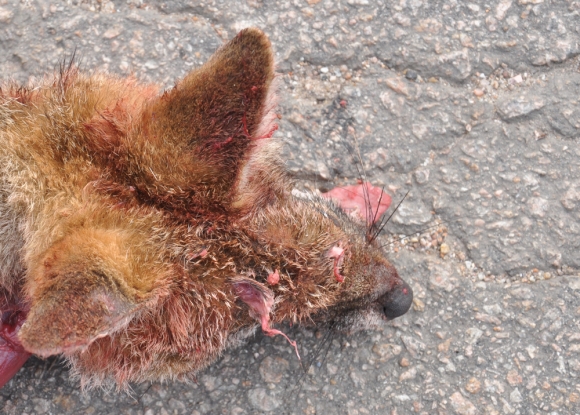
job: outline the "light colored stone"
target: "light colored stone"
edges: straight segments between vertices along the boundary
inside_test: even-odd
[[[267,356],[261,363],[259,369],[260,374],[263,380],[270,383],[279,383],[285,373],[289,367],[289,362],[281,357],[275,357]]]
[[[395,78],[390,78],[385,80],[385,84],[394,91],[400,94],[408,97],[409,95],[409,90],[406,81],[401,77],[397,77]]]
[[[542,98],[534,96],[521,96],[514,98],[507,98],[497,103],[497,111],[500,117],[505,121],[509,121],[519,117],[528,115],[544,107],[545,103]]]
[[[281,405],[281,401],[279,399],[268,394],[267,390],[263,388],[258,388],[248,391],[248,399],[251,405],[255,408],[262,411],[270,412],[277,408]]]
[[[203,375],[200,380],[208,392],[211,392],[218,388],[222,383],[222,379],[219,377],[217,377],[209,375]]]
[[[478,328],[474,327],[473,327],[466,330],[467,338],[467,343],[472,345],[476,343],[479,338],[483,335],[483,331]]]
[[[573,210],[580,206],[580,189],[574,187],[570,187],[563,196],[560,201],[563,206],[568,210]]]
[[[506,379],[511,386],[519,385],[523,382],[523,378],[522,377],[517,371],[518,370],[513,370],[508,371],[508,373],[506,377]]]
[[[103,34],[103,38],[108,39],[112,39],[118,37],[124,30],[122,26],[113,26],[105,31]]]
[[[456,413],[460,415],[476,415],[477,411],[474,405],[468,400],[462,396],[460,392],[455,392],[450,398],[451,404]]]
[[[475,394],[479,392],[481,388],[481,382],[477,379],[473,377],[471,378],[470,378],[465,386],[465,389],[469,392],[473,394]]]
[[[498,20],[502,21],[505,17],[507,12],[512,5],[512,0],[500,0],[497,6],[496,7],[495,16]]]
[[[411,380],[415,378],[417,374],[417,369],[416,367],[412,367],[404,372],[399,376],[399,381],[402,381]]]
[[[445,341],[439,344],[438,347],[437,346],[439,352],[447,353],[449,350],[452,339],[450,338]]]
[[[375,344],[372,348],[372,352],[379,356],[379,361],[384,362],[393,358],[399,355],[402,351],[402,346],[394,344],[382,343],[384,344]]]
[[[521,393],[520,393],[518,388],[515,388],[510,394],[510,401],[514,403],[519,403],[523,401],[523,399]]]
[[[425,309],[425,303],[420,299],[415,297],[414,299],[413,297],[413,309],[414,311],[423,312]]]
[[[5,9],[7,8],[0,7],[0,23],[4,23],[6,24],[10,23],[14,15],[14,12],[11,10]]]
[[[401,336],[401,339],[406,348],[413,357],[415,357],[422,353],[426,348],[426,344],[413,337],[409,336]]]
[[[528,205],[530,212],[534,217],[538,217],[543,218],[549,210],[549,201],[543,198],[538,197],[534,197],[529,200]]]

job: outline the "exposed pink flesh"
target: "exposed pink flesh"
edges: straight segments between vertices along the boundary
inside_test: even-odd
[[[344,276],[340,274],[340,270],[339,269],[342,263],[344,253],[344,249],[338,246],[333,246],[329,252],[327,256],[334,259],[334,263],[333,272],[336,279],[338,283],[344,282]]]
[[[254,284],[247,282],[234,282],[234,289],[237,296],[250,307],[252,317],[257,319],[261,323],[261,327],[264,333],[269,336],[282,335],[294,348],[297,356],[300,361],[300,357],[296,342],[291,340],[282,332],[274,328],[270,327],[270,314],[274,299],[273,295],[268,289],[268,292],[260,289]]]
[[[208,255],[208,251],[205,248],[200,251],[195,253],[190,253],[186,255],[187,260],[191,261],[199,257],[204,258]]]
[[[276,269],[273,273],[269,274],[267,278],[267,281],[269,285],[277,285],[279,282],[280,278],[278,269]]]
[[[391,197],[380,188],[372,186],[369,182],[365,182],[361,184],[342,187],[337,187],[321,195],[324,197],[335,200],[344,211],[363,220],[367,223],[376,222],[390,206],[391,202]],[[370,202],[370,212],[365,197],[365,186],[368,193],[368,202]]]
[[[26,319],[26,313],[22,311],[6,311],[2,313],[0,321],[0,388],[4,386],[19,370],[31,355],[31,354],[25,351],[20,342],[17,336],[19,330]]]

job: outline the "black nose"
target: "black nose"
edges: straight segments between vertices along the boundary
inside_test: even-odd
[[[382,296],[379,300],[383,307],[383,312],[388,319],[393,319],[406,313],[409,309],[412,303],[413,297],[413,292],[410,286],[402,280],[398,285],[397,285],[389,292]]]

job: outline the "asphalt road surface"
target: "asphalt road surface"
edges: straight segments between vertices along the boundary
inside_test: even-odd
[[[388,191],[396,202],[409,193],[387,228],[389,255],[402,277],[412,285],[416,296],[411,312],[373,332],[361,332],[349,336],[296,328],[287,329],[300,345],[304,361],[312,363],[305,373],[285,339],[257,336],[249,344],[229,352],[198,377],[197,383],[135,384],[131,393],[95,390],[83,394],[61,359],[31,360],[0,392],[0,412],[7,414],[436,414],[580,414],[580,1],[565,0],[384,1],[356,0],[138,1],[80,1],[0,0],[0,76],[23,83],[51,71],[75,52],[85,70],[105,70],[171,86],[174,81],[201,64],[226,40],[246,26],[258,26],[272,38],[280,75],[280,129],[275,135],[285,142],[284,155],[299,187],[323,190],[355,182],[359,175],[353,150],[358,142],[367,179]]]

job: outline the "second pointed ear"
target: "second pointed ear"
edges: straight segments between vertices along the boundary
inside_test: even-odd
[[[150,290],[150,284],[142,285],[147,279],[147,274],[141,273],[138,281],[134,279],[132,271],[136,261],[134,251],[130,251],[130,242],[138,243],[138,239],[129,238],[129,233],[121,229],[102,229],[89,226],[85,220],[85,226],[71,231],[28,265],[27,295],[30,306],[27,318],[19,333],[19,339],[26,350],[41,356],[46,356],[63,353],[68,354],[82,350],[98,338],[109,335],[126,326],[135,315],[144,297]]]
[[[272,170],[271,161],[276,150],[269,149],[269,140],[276,128],[273,51],[267,36],[257,28],[245,29],[218,50],[206,64],[190,73],[170,90],[157,97],[150,98],[148,91],[136,89],[130,93],[128,99],[116,102],[114,107],[96,115],[85,127],[103,168],[112,180],[133,187],[139,200],[162,207],[173,212],[179,211],[206,217],[230,215],[267,198],[275,186],[267,178]],[[143,103],[133,117],[129,108],[134,97],[130,94],[138,96]]]
[[[19,333],[19,339],[26,350],[43,357],[63,353],[68,354],[82,350],[95,340],[112,333],[126,325],[135,313],[136,307],[114,284],[106,275],[94,270],[76,272],[55,276],[54,281],[39,294],[33,304],[25,322]]]
[[[179,147],[185,144],[192,153],[218,164],[226,163],[231,165],[243,157],[250,142],[260,134],[265,134],[263,124],[273,104],[269,97],[271,84],[274,78],[274,66],[273,55],[270,43],[266,35],[258,29],[250,28],[241,31],[238,35],[218,50],[205,65],[189,74],[170,91],[161,96],[145,113],[150,136],[162,137],[165,145],[173,144]]]

